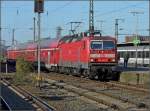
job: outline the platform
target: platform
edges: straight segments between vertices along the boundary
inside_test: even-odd
[[[8,109],[12,111],[22,111],[20,110],[29,111],[35,111],[35,108],[29,103],[23,99],[14,92],[8,88],[8,87],[1,83],[0,82],[1,92],[1,99],[4,101],[5,105],[4,104],[5,108],[7,105],[7,107],[6,111]]]

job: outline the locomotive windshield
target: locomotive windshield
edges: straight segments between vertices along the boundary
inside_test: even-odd
[[[115,47],[114,42],[112,41],[103,41],[103,47],[104,51],[106,49],[114,49]]]
[[[115,48],[115,45],[113,41],[91,41],[91,49],[97,49],[102,50],[111,49]]]
[[[102,49],[102,41],[92,41],[91,44],[91,49]]]

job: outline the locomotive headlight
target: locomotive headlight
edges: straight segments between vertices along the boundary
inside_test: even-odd
[[[95,61],[93,60],[95,59],[90,59],[91,62]]]
[[[113,62],[115,62],[115,59],[112,59]]]

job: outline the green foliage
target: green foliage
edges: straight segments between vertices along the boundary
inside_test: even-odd
[[[21,57],[17,59],[16,62],[16,73],[14,77],[14,82],[18,84],[25,82],[30,81],[30,72],[34,70],[33,69],[32,64],[27,61],[25,61],[25,59]]]
[[[4,61],[5,59],[3,55],[0,55],[0,62]]]
[[[19,73],[28,73],[32,71],[33,69],[32,64],[27,61],[24,60],[24,58],[21,58],[21,57],[17,59],[16,64],[16,72]]]

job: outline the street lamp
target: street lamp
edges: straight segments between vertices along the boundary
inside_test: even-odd
[[[137,42],[138,38],[138,30],[139,16],[137,15],[145,13],[141,11],[129,11],[129,13],[134,14],[132,15],[136,17],[135,33],[136,36],[135,41],[136,42]],[[138,53],[137,52],[138,44],[139,43],[135,43],[136,49],[136,57],[135,66],[137,69],[137,57]]]

